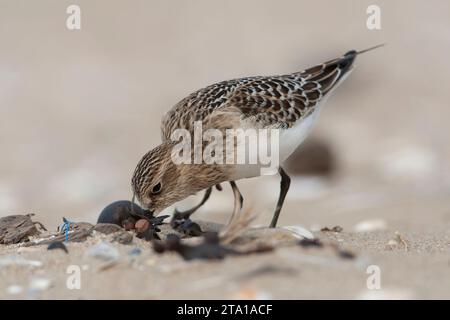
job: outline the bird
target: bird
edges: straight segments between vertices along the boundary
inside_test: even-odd
[[[175,210],[173,219],[187,219],[207,201],[214,187],[221,191],[221,183],[228,182],[233,190],[235,208],[233,215],[243,204],[243,197],[236,184],[237,180],[260,176],[260,170],[241,170],[239,165],[227,164],[185,163],[175,164],[172,157],[173,149],[177,142],[170,138],[176,129],[185,129],[192,134],[195,122],[201,122],[203,130],[211,128],[222,130],[245,128],[263,129],[268,128],[279,130],[279,160],[280,164],[302,143],[309,133],[328,97],[348,76],[353,69],[355,60],[358,55],[382,46],[378,45],[361,51],[351,50],[339,57],[300,71],[284,75],[270,76],[255,76],[223,81],[193,92],[175,105],[163,116],[161,123],[162,143],[146,153],[137,164],[131,180],[133,199],[137,199],[143,207],[153,213],[158,213],[177,202],[206,189],[203,199],[199,204],[186,211]],[[277,171],[281,178],[279,195],[269,228],[276,227],[285,198],[290,186],[290,177],[279,164]]]

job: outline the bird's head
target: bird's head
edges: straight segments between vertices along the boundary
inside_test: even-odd
[[[179,168],[171,161],[171,144],[163,144],[151,150],[144,155],[137,165],[132,178],[132,188],[135,196],[143,208],[150,210],[152,212],[158,212],[177,201],[182,199],[184,195],[180,186]]]
[[[177,202],[199,191],[214,185],[223,181],[222,177],[221,170],[213,166],[204,164],[180,164],[173,161],[172,154],[174,143],[170,142],[165,142],[150,151],[144,155],[137,165],[132,178],[132,188],[135,196],[143,208],[155,213],[157,213]]]

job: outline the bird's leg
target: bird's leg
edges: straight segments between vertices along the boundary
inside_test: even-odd
[[[230,184],[232,188],[234,196],[234,209],[231,217],[229,221],[229,223],[233,220],[234,216],[242,209],[243,203],[243,198],[235,182],[236,181],[230,181]]]
[[[291,180],[290,178],[284,170],[280,167],[279,167],[278,171],[281,177],[280,188],[280,192],[276,208],[270,225],[271,229],[276,227],[280,212],[284,202],[285,198],[290,186],[290,182]]]
[[[182,220],[189,219],[190,216],[197,210],[208,200],[210,196],[212,191],[212,187],[209,187],[206,191],[203,198],[199,204],[188,210],[184,211],[178,211],[176,208],[173,216],[172,221],[177,220]]]

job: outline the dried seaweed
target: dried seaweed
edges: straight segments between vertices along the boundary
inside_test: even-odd
[[[255,253],[267,252],[274,249],[271,247],[261,247],[254,249],[243,251],[239,251],[221,244],[218,233],[214,232],[205,232],[203,236],[203,242],[196,245],[189,245],[182,243],[180,238],[176,235],[172,234],[168,235],[165,241],[153,241],[153,249],[158,253],[163,253],[167,251],[173,251],[178,253],[186,260],[201,259],[216,260],[220,260],[224,258],[228,255],[245,255]]]
[[[224,230],[219,235],[221,242],[225,244],[229,244],[230,243],[241,235],[248,228],[252,221],[254,221],[257,216],[258,215],[254,214],[250,208],[245,209],[247,210],[240,210],[238,214],[234,214],[231,220]]]
[[[331,228],[325,227],[320,230],[323,232],[334,232],[339,233],[343,231],[343,228],[340,226],[335,226]]]

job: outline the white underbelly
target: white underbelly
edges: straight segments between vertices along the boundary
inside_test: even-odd
[[[317,118],[320,111],[320,106],[317,106],[315,111],[304,119],[300,120],[292,127],[288,129],[280,129],[278,132],[278,138],[276,142],[270,139],[266,142],[271,143],[275,142],[276,145],[271,145],[268,149],[276,148],[279,150],[275,153],[270,153],[270,164],[264,163],[266,162],[255,164],[237,164],[234,168],[234,173],[232,176],[233,180],[237,180],[245,178],[249,178],[267,174],[269,175],[276,174],[280,165],[290,156],[309,134]],[[279,155],[274,160],[275,155]]]
[[[299,121],[290,128],[285,130],[280,131],[280,139],[279,152],[280,164],[288,158],[297,148],[305,139],[309,134],[320,112],[321,107],[317,106],[316,110],[305,118]]]

